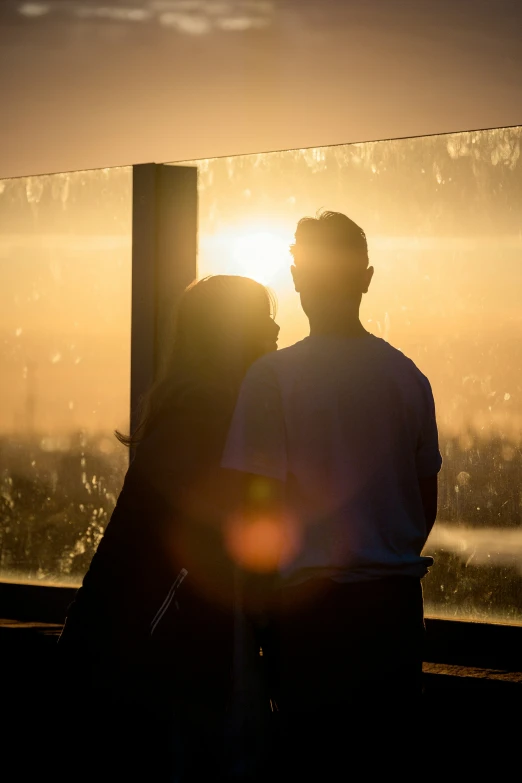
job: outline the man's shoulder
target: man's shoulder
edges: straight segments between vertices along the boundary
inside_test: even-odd
[[[310,338],[306,337],[298,341],[297,342],[266,355],[263,358],[273,361],[276,365],[290,361],[295,357],[303,355],[306,351]]]
[[[280,379],[309,364],[317,362],[317,353],[310,349],[309,337],[295,343],[267,354],[256,360],[247,373],[248,377],[254,382],[264,379]],[[367,361],[388,369],[387,374],[409,379],[415,384],[431,390],[430,382],[413,360],[402,351],[381,338],[371,335],[360,347],[364,349],[357,353],[360,360]],[[338,364],[339,358],[335,353],[332,357],[332,362]],[[322,357],[327,359],[329,351],[323,352]]]
[[[419,368],[413,359],[408,356],[402,351],[381,338],[376,338],[380,349],[391,366],[396,368],[396,371],[400,374],[405,375],[427,389],[431,390],[431,386],[428,378]]]
[[[249,374],[278,373],[282,369],[292,364],[300,358],[306,350],[306,338],[294,344],[268,353],[255,361],[251,366],[249,370]]]
[[[383,338],[373,336],[370,344],[374,349],[376,354],[380,356],[387,361],[402,367],[403,368],[407,367],[412,369],[414,371],[420,372],[412,359],[400,349],[392,345]]]

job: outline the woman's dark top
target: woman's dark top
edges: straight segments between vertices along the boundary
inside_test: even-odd
[[[203,704],[217,712],[225,709],[230,693],[233,647],[233,568],[225,553],[222,530],[230,509],[230,475],[220,469],[221,457],[235,402],[234,391],[197,388],[181,392],[136,449],[115,508],[80,589],[70,607],[58,647],[74,691],[88,680],[87,698],[94,703],[129,705],[157,715],[170,713],[173,703]]]

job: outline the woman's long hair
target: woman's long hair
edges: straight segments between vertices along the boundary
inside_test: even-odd
[[[174,403],[201,386],[237,390],[248,367],[259,355],[259,328],[264,318],[274,314],[275,304],[274,297],[266,287],[247,277],[215,274],[194,282],[186,288],[178,304],[170,358],[163,372],[140,402],[138,427],[128,436],[116,430],[115,435],[122,444],[134,448],[146,437],[162,414]]]

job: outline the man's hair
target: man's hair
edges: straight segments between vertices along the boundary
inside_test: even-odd
[[[291,245],[290,250],[297,264],[301,250],[316,249],[320,252],[330,249],[346,253],[347,259],[357,264],[363,262],[366,269],[369,262],[366,235],[362,228],[344,214],[331,211],[318,212],[316,218],[304,217],[298,222],[295,234],[295,244]]]

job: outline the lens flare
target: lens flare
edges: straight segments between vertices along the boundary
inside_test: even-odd
[[[298,552],[300,545],[299,527],[295,520],[288,517],[278,518],[265,516],[254,520],[247,520],[237,517],[230,520],[225,531],[225,543],[229,556],[243,569],[257,573],[270,573],[291,562]]]

